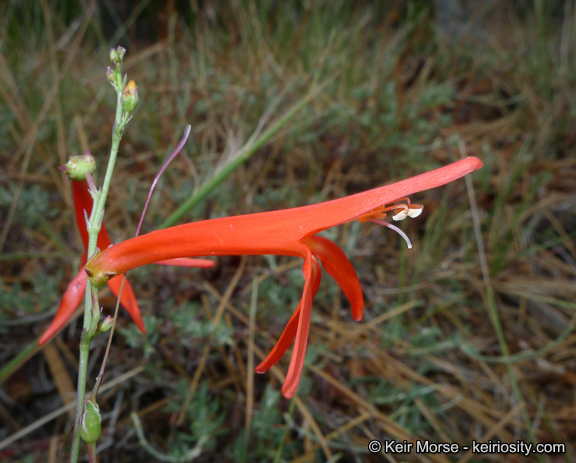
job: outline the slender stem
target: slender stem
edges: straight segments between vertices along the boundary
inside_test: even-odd
[[[92,443],[87,445],[88,449],[88,453],[89,463],[96,463],[96,444]]]
[[[128,115],[122,111],[122,98],[123,88],[121,74],[121,67],[117,66],[115,71],[116,75],[116,84],[114,85],[117,95],[115,122],[113,127],[111,148],[106,173],[101,191],[92,191],[93,205],[90,217],[87,223],[87,229],[89,238],[87,250],[88,259],[97,251],[97,241],[101,226],[104,212],[104,208],[110,185],[120,143],[124,130],[129,120]],[[78,429],[82,414],[86,391],[86,384],[90,345],[98,326],[100,312],[98,298],[98,290],[88,282],[86,290],[83,330],[80,343],[80,351],[75,423],[70,462],[75,463],[79,460],[80,436]],[[95,452],[95,447],[89,448],[89,452]]]
[[[116,304],[114,315],[114,322],[112,325],[110,332],[106,349],[100,371],[99,375],[98,375],[90,397],[90,401],[96,402],[96,398],[101,384],[103,380],[106,365],[109,354],[114,333],[122,294],[126,280],[126,275],[124,275],[122,281]]]
[[[115,122],[112,135],[112,143],[109,160],[101,192],[98,198],[98,203],[94,200],[95,206],[92,211],[99,211],[102,216],[105,203],[110,186],[119,146],[127,121],[123,116],[122,107],[122,90],[117,91],[117,101]],[[88,258],[92,255],[88,252]],[[95,245],[92,254],[96,249]]]
[[[291,423],[296,403],[296,399],[291,399],[289,409],[287,415],[284,416],[287,422],[284,427],[282,435],[274,457],[273,463],[277,463],[281,460],[282,453],[286,439],[291,428]]]
[[[76,463],[78,459],[80,444],[80,435],[78,431],[78,427],[81,419],[84,404],[89,354],[91,340],[94,334],[91,329],[93,322],[93,296],[92,287],[88,281],[86,289],[85,307],[84,316],[84,325],[81,337],[79,351],[79,367],[77,389],[76,411],[75,418],[73,439],[71,451],[71,463]],[[97,319],[95,324],[97,327]]]

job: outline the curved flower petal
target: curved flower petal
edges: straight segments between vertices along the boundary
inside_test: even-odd
[[[288,398],[292,398],[296,391],[298,386],[304,365],[309,331],[312,303],[313,283],[318,279],[318,275],[321,271],[320,266],[316,259],[310,255],[304,265],[305,277],[305,284],[301,303],[302,306],[297,329],[294,346],[293,353],[284,384],[282,390],[284,397]]]
[[[138,305],[137,300],[132,287],[127,279],[126,279],[120,300],[122,306],[130,315],[136,325],[142,333],[147,333]],[[120,293],[120,289],[122,284],[122,276],[120,276],[107,281],[108,286],[115,296],[118,297]]]
[[[86,226],[85,211],[88,216],[91,214],[93,205],[93,200],[89,190],[88,184],[86,180],[82,180],[78,181],[72,181],[75,212],[77,225],[85,248],[88,248],[88,234]],[[112,245],[110,238],[104,224],[102,224],[97,243],[98,248],[105,249]]]
[[[264,373],[275,364],[283,355],[292,343],[296,335],[299,322],[299,319],[302,305],[304,301],[304,296],[303,296],[287,324],[282,334],[274,347],[263,361],[256,367],[255,371],[258,373]],[[321,279],[321,271],[312,272],[311,292],[312,290],[311,299],[313,300],[318,290]]]
[[[58,310],[51,324],[41,337],[37,344],[42,345],[48,340],[61,328],[72,315],[83,299],[85,292],[87,281],[84,270],[80,269],[79,273],[70,281],[60,303]]]
[[[293,313],[284,330],[276,344],[267,356],[255,369],[256,372],[262,374],[269,370],[272,366],[276,364],[290,346],[292,343],[296,335],[299,321],[302,302],[301,300],[297,307]]]
[[[363,296],[360,283],[353,266],[341,249],[335,244],[327,238],[319,236],[313,236],[303,239],[302,243],[310,247],[312,252],[321,262],[324,268],[334,279],[340,287],[348,299],[351,305],[352,315],[354,320],[359,321],[362,319],[363,311]]]

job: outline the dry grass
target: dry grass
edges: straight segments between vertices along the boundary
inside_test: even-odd
[[[435,454],[369,455],[366,444],[372,439],[469,443],[481,441],[565,443],[567,454],[542,456],[542,461],[573,461],[576,457],[575,349],[576,203],[575,111],[576,13],[573,0],[551,11],[515,11],[502,5],[480,10],[453,30],[442,30],[442,18],[389,1],[386,8],[343,2],[321,2],[315,8],[245,3],[217,8],[165,7],[158,23],[154,4],[127,26],[119,43],[128,47],[126,71],[138,82],[143,101],[124,139],[105,220],[115,242],[132,236],[151,180],[187,122],[193,125],[192,141],[161,180],[147,217],[147,232],[160,223],[256,131],[271,124],[317,82],[326,87],[267,144],[187,216],[187,220],[290,207],[338,197],[403,178],[472,154],[484,159],[484,168],[465,180],[412,198],[426,207],[423,217],[403,226],[415,245],[409,252],[400,238],[374,225],[349,224],[327,232],[344,249],[358,272],[366,300],[364,321],[352,322],[347,301],[327,277],[315,299],[308,358],[298,396],[291,402],[278,396],[289,359],[284,359],[266,375],[255,375],[252,368],[272,347],[302,294],[300,262],[278,257],[219,258],[216,270],[198,271],[149,267],[130,274],[150,333],[141,336],[125,317],[121,318],[99,403],[105,415],[99,456],[102,462],[153,461],[135,434],[130,412],[136,411],[152,448],[176,458],[206,435],[198,461],[523,461],[520,455]],[[55,462],[70,425],[69,404],[75,381],[80,323],[75,321],[50,346],[31,349],[50,318],[69,279],[76,273],[81,247],[73,222],[70,190],[57,168],[69,155],[89,149],[102,160],[109,147],[113,97],[104,76],[108,43],[108,9],[69,5],[60,11],[45,2],[5,6],[0,35],[0,269],[0,362],[3,366],[22,352],[29,352],[0,375],[0,461]],[[92,352],[91,378],[97,375],[106,341],[98,339]],[[30,27],[14,28],[15,15],[24,14]],[[112,297],[102,297],[106,311],[114,305]]]

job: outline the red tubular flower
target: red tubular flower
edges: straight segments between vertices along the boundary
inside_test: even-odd
[[[363,299],[360,284],[352,265],[341,250],[329,240],[316,234],[328,228],[354,220],[377,222],[399,231],[395,226],[381,221],[391,210],[395,220],[418,216],[423,206],[411,205],[406,196],[446,184],[480,168],[483,162],[473,156],[449,165],[396,183],[328,202],[285,210],[214,219],[177,226],[133,238],[106,249],[92,258],[84,268],[93,284],[100,286],[109,280],[133,268],[162,260],[188,256],[239,255],[258,255],[271,254],[301,257],[304,261],[303,270],[305,282],[302,298],[277,344],[265,360],[255,370],[261,374],[275,364],[295,339],[294,350],[282,392],[287,399],[293,396],[298,386],[304,362],[309,329],[312,301],[318,289],[321,275],[319,261],[342,289],[350,302],[354,320],[362,319]],[[409,204],[397,203],[404,200]]]
[[[41,337],[38,344],[42,345],[52,337],[66,322],[72,315],[83,299],[86,287],[86,275],[82,268],[86,261],[86,252],[84,252],[81,259],[81,265],[79,273],[71,280],[63,296],[56,314],[51,324]],[[93,203],[86,180],[72,181],[76,220],[84,247],[87,248],[89,238],[86,226],[85,213],[90,215]],[[136,297],[130,283],[126,279],[120,301],[122,306],[130,315],[134,322],[141,332],[146,333],[145,326],[138,305]],[[183,258],[159,261],[156,264],[208,268],[213,266],[214,262],[210,260]],[[102,224],[97,243],[98,249],[105,249],[113,245],[104,224]],[[121,275],[109,280],[108,286],[115,296],[119,297],[122,280]]]

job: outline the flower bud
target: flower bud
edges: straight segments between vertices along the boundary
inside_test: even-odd
[[[85,403],[80,425],[79,432],[82,439],[89,444],[97,443],[101,433],[101,417],[98,405],[88,399]]]
[[[110,330],[114,324],[114,318],[111,316],[107,316],[107,317],[103,319],[100,323],[98,327],[98,332],[103,333],[110,331]]]
[[[138,104],[139,100],[138,92],[138,88],[136,85],[134,80],[131,80],[126,86],[123,92],[122,99],[123,110],[127,113],[133,112],[136,108]]]
[[[126,51],[123,47],[119,46],[115,49],[111,49],[110,52],[109,58],[111,63],[115,64],[119,64],[121,63],[126,52]]]
[[[113,70],[109,67],[107,67],[106,73],[106,77],[107,79],[110,83],[115,84],[116,79],[115,78],[115,74]]]
[[[88,150],[84,155],[72,156],[65,165],[58,167],[61,171],[66,173],[71,180],[81,180],[85,179],[88,172],[91,176],[95,171],[96,165],[94,157],[93,157]]]

